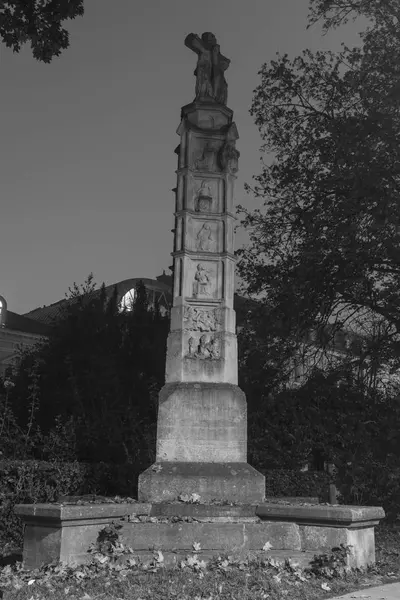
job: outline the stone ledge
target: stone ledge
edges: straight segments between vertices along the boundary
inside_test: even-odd
[[[282,551],[314,553],[319,554],[341,544],[351,547],[348,563],[349,567],[362,567],[375,562],[374,526],[384,517],[384,509],[377,507],[260,504],[222,505],[215,504],[157,503],[139,503],[111,503],[82,505],[56,504],[16,505],[16,512],[24,520],[24,567],[28,569],[38,568],[41,564],[56,561],[79,564],[91,559],[87,551],[105,525],[131,515],[140,515],[162,517],[194,517],[192,522],[182,520],[175,522],[144,522],[124,520],[120,532],[121,540],[139,553],[145,553],[154,548],[159,548],[166,552],[190,552],[194,542],[199,542],[203,549],[215,554],[235,550],[243,554],[250,551],[261,551],[266,541],[271,543],[273,552]]]
[[[24,519],[24,521],[47,522],[52,524],[61,523],[65,526],[68,526],[68,521],[92,521],[103,520],[106,522],[129,515],[145,515],[149,516],[152,506],[150,503],[114,503],[75,505],[58,503],[56,504],[47,504],[43,503],[33,504],[22,504],[16,505],[14,510],[16,514]]]
[[[306,506],[298,505],[284,505],[263,503],[257,506],[256,515],[265,520],[293,521],[305,525],[317,525],[327,527],[340,527],[353,528],[370,527],[376,525],[385,517],[385,513],[382,507],[366,507],[346,505],[310,505]]]
[[[211,504],[193,504],[177,502],[173,503],[161,502],[163,503],[152,504],[150,516],[169,517],[178,516],[182,517],[203,518],[221,518],[225,517],[236,518],[256,518],[256,505],[245,504],[236,506]]]

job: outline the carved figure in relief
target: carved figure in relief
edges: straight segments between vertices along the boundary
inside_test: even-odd
[[[201,38],[196,34],[191,33],[185,39],[185,45],[198,55],[197,65],[194,74],[196,78],[195,96],[197,100],[207,100],[212,99],[221,104],[226,104],[227,100],[227,83],[224,76],[224,72],[229,66],[230,60],[221,54],[220,49],[214,34],[206,32],[202,34]]]
[[[234,140],[228,140],[221,149],[219,153],[219,160],[222,170],[226,171],[232,174],[236,174],[238,170],[238,161],[240,154],[238,150],[236,149]]]
[[[196,237],[197,241],[197,249],[201,251],[212,252],[215,250],[215,241],[212,235],[211,227],[209,223],[204,223]]]
[[[209,184],[205,180],[201,184],[200,189],[197,191],[195,201],[195,210],[198,212],[210,212],[211,210],[213,199]]]
[[[215,309],[204,309],[198,307],[186,306],[184,312],[185,328],[191,330],[204,332],[217,330],[218,318]]]
[[[195,341],[193,337],[189,338],[188,345],[189,343],[189,351],[187,356],[190,358],[207,359],[219,359],[221,354],[220,350],[220,346],[218,338],[210,337],[210,338],[204,333],[199,339],[199,343],[195,349]]]
[[[208,273],[202,264],[198,264],[194,278],[193,291],[195,296],[201,295],[208,296],[210,295],[210,288],[211,282],[210,277]]]
[[[217,170],[217,162],[216,158],[218,150],[209,144],[207,144],[198,156],[194,161],[194,168],[197,170],[209,171],[211,172]]]
[[[196,340],[192,337],[190,337],[188,341],[189,351],[189,356],[195,357],[194,356],[196,352],[195,341]]]

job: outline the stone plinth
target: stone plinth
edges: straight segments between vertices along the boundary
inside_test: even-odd
[[[343,505],[300,506],[270,505],[265,503],[257,507],[256,513],[260,518],[279,522],[283,519],[287,521],[296,523],[300,533],[302,550],[317,553],[323,553],[343,544],[352,548],[348,559],[348,565],[355,568],[375,563],[375,548],[374,527],[386,516],[382,507],[347,506]]]
[[[230,503],[258,504],[264,500],[265,494],[265,477],[245,462],[214,463],[198,462],[157,462],[139,476],[139,500],[143,502],[151,502],[155,503],[173,501],[183,494],[198,494],[202,502],[220,501]]]
[[[178,383],[165,385],[159,396],[156,462],[229,462],[247,462],[247,409],[245,395],[238,387],[230,384]]]
[[[101,529],[112,522],[121,520],[120,541],[134,550],[134,555],[143,560],[151,560],[154,550],[162,550],[167,564],[172,564],[191,553],[195,542],[199,543],[202,549],[199,557],[207,559],[225,552],[238,556],[249,557],[267,554],[262,549],[267,541],[272,545],[269,555],[282,559],[291,557],[305,567],[315,554],[325,552],[342,543],[351,547],[348,563],[349,567],[364,567],[375,562],[374,528],[385,515],[381,507],[293,505],[276,505],[264,503],[260,505],[225,506],[175,503],[156,503],[73,505],[51,504],[18,505],[15,512],[25,521],[23,554],[24,568],[33,569],[44,563],[59,561],[69,564],[79,564],[90,561],[91,556],[87,551],[90,545],[95,542]],[[162,517],[166,522],[129,522],[129,517]],[[192,517],[192,522],[172,522],[177,517]]]

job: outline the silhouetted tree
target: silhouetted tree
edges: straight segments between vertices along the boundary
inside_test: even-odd
[[[149,307],[145,287],[139,283],[132,312],[119,310],[117,289],[111,296],[107,295],[104,285],[96,292],[91,275],[82,287],[76,285],[72,288],[60,319],[54,324],[54,333],[39,349],[24,356],[19,369],[13,380],[12,398],[18,421],[24,427],[27,417],[27,390],[32,383],[34,365],[37,373],[35,395],[35,425],[45,437],[56,427],[66,427],[65,436],[69,435],[74,445],[70,452],[79,460],[117,462],[128,460],[149,460],[154,449],[158,391],[164,383],[166,340],[168,329],[168,318],[163,318]],[[42,446],[36,448],[36,454],[42,456],[50,451]]]
[[[306,50],[292,61],[286,54],[261,67],[261,81],[254,94],[251,111],[263,139],[263,151],[269,154],[252,190],[264,206],[254,212],[242,207],[243,224],[250,234],[250,243],[239,252],[239,270],[245,292],[259,301],[259,308],[251,310],[241,337],[241,381],[249,400],[252,452],[268,448],[273,462],[299,463],[314,446],[339,462],[348,455],[378,457],[382,436],[397,435],[393,426],[398,412],[396,393],[366,386],[353,375],[367,365],[389,376],[400,366],[400,109],[400,13],[397,0],[311,0],[311,22],[321,19],[325,29],[337,26],[349,18],[365,15],[371,22],[356,48],[343,47],[340,52]],[[319,344],[327,348],[340,331],[353,326],[364,333],[364,346],[356,352],[343,353],[343,364],[325,371],[314,364],[301,385],[293,390],[286,390],[296,356],[319,345],[307,342],[309,332],[316,332]],[[343,372],[352,379],[351,384],[342,384]],[[386,449],[398,455],[395,443]]]

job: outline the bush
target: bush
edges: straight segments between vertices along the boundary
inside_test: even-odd
[[[258,469],[266,476],[266,497],[287,496],[317,497],[322,501],[327,501],[329,484],[331,481],[331,477],[327,472],[313,471],[307,471],[303,472],[299,471],[279,469],[273,470],[263,470],[262,468]]]
[[[341,496],[341,502],[348,504],[352,504],[376,506],[383,506],[386,513],[387,520],[392,521],[398,520],[400,516],[400,468],[397,457],[389,454],[384,461],[378,461],[373,459],[373,457],[366,457],[367,459],[360,464],[348,465],[344,474],[342,475],[340,488]]]
[[[7,544],[21,545],[22,539],[22,521],[14,514],[14,508],[16,504],[47,502],[57,501],[60,496],[90,494],[135,496],[137,491],[137,476],[144,469],[131,464],[119,465],[111,465],[103,463],[93,464],[50,462],[29,460],[25,461],[17,460],[2,460],[0,464],[0,546]]]

